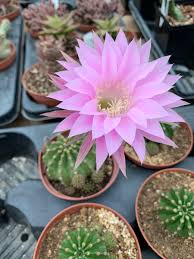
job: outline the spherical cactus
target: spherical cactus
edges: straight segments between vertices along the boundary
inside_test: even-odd
[[[0,24],[0,38],[6,38],[7,34],[9,31],[11,27],[11,22],[7,19],[3,19]]]
[[[76,141],[70,138],[67,138],[62,135],[58,135],[55,140],[52,141],[46,145],[46,148],[42,158],[45,166],[48,179],[58,181],[66,186],[71,186],[72,182],[72,178],[76,173],[85,177],[91,174],[95,169],[95,154],[93,148],[90,152],[80,166],[75,170],[75,162],[81,145],[81,141]]]
[[[83,191],[86,193],[91,193],[95,188],[95,184],[92,182],[86,182],[84,186],[83,187]]]
[[[169,192],[163,193],[161,195],[159,211],[159,215],[161,220],[169,231],[173,232],[173,233],[183,237],[194,236],[194,193],[189,191],[184,188],[181,188],[177,189],[171,189]]]
[[[84,187],[86,179],[84,175],[79,174],[75,174],[72,178],[72,184],[74,188],[81,189]]]
[[[95,172],[92,174],[92,181],[96,184],[102,183],[104,179],[105,175],[105,174],[104,170],[99,170],[101,171]]]
[[[107,249],[105,244],[103,240],[99,234],[94,230],[90,230],[86,228],[79,228],[77,229],[66,233],[60,247],[58,259],[69,259],[67,258],[76,259],[89,259],[93,258],[98,259],[107,259],[109,258]]]
[[[157,155],[159,153],[160,149],[158,143],[152,142],[153,141],[148,141],[146,144],[146,149],[148,153],[150,156]]]
[[[106,248],[107,246],[108,251],[112,251],[116,249],[117,245],[117,241],[113,234],[110,232],[108,231],[104,233],[103,236],[105,242]]]

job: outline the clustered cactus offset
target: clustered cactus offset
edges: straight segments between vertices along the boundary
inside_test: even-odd
[[[121,2],[117,0],[112,0],[109,4],[107,1],[103,0],[86,0],[88,1],[82,0],[77,0],[76,3],[76,7],[75,14],[74,18],[77,23],[89,24],[93,24],[93,20],[96,19],[101,19],[103,20],[112,17],[113,13],[118,13],[123,14],[123,10]]]
[[[92,229],[80,227],[80,228],[65,233],[65,236],[62,242],[60,247],[58,259],[69,259],[67,258],[76,259],[98,259],[96,258],[103,259],[116,259],[116,257],[115,256],[111,254],[111,251],[115,249],[117,244],[117,242],[112,233],[108,232],[104,234],[100,233],[97,229]]]
[[[160,147],[158,143],[148,140],[146,142],[146,149],[149,155],[152,156],[157,155],[160,151]],[[172,139],[172,138],[174,134],[174,127],[173,129],[172,125],[165,123],[161,123],[161,126],[164,132],[164,133],[167,137]]]
[[[100,189],[103,187],[104,181],[107,175],[111,176],[112,170],[112,166],[103,166],[97,173],[95,169],[96,167],[94,148],[92,149],[86,157],[82,164],[75,170],[75,163],[81,144],[81,140],[76,140],[76,141],[72,138],[67,138],[62,135],[57,135],[56,139],[47,144],[46,149],[43,155],[43,161],[46,168],[47,176],[49,180],[54,181],[60,182],[64,186],[65,194],[72,196],[76,193],[76,190],[80,191],[86,194],[88,194],[96,191],[96,189]]]
[[[23,12],[23,16],[25,21],[25,24],[29,32],[33,34],[39,34],[42,30],[44,26],[44,22],[48,19],[48,17],[57,15],[61,17],[62,17],[68,13],[69,12],[66,4],[59,4],[59,6],[57,10],[56,10],[52,0],[50,0],[47,2],[44,0],[40,0],[42,1],[38,4],[32,4],[27,7]]]
[[[107,31],[113,38],[115,38],[120,28],[120,16],[118,15],[116,15],[111,18],[103,20],[94,20],[98,35],[101,35],[99,36],[104,37]]]
[[[162,193],[159,205],[159,216],[162,222],[168,230],[177,235],[183,237],[190,237],[188,236],[194,237],[194,193],[189,191],[185,188],[179,188],[175,189],[172,189],[166,193]]]
[[[10,25],[11,25],[9,20],[5,19],[1,21],[0,26],[0,60],[2,60],[6,58],[10,55],[11,51],[10,44],[10,40],[7,39],[7,34],[10,29]]]
[[[19,4],[18,0],[0,0],[0,15],[5,15],[12,11],[14,11],[14,9],[19,8],[19,6],[18,8]]]

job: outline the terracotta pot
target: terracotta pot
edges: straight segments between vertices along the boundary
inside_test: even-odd
[[[0,60],[0,70],[3,70],[7,68],[15,61],[16,55],[16,50],[15,46],[11,41],[10,45],[11,51],[10,55],[6,58],[2,60]]]
[[[181,173],[183,173],[187,175],[193,175],[194,177],[194,172],[185,169],[179,168],[167,168],[169,169],[164,169],[157,172],[148,177],[141,186],[139,190],[136,198],[135,209],[137,223],[142,235],[146,241],[153,251],[161,257],[161,258],[166,259],[163,255],[160,254],[158,250],[154,247],[147,237],[143,230],[143,228],[141,227],[139,215],[138,203],[143,190],[146,187],[144,186],[153,180],[153,179],[159,175],[163,174],[176,172]]]
[[[193,145],[193,133],[192,129],[188,123],[180,123],[181,126],[187,128],[189,136],[191,142],[189,147],[185,154],[178,160],[177,161],[166,164],[156,165],[152,165],[145,162],[141,163],[140,161],[136,159],[126,152],[125,153],[126,157],[130,160],[135,164],[137,165],[145,168],[157,170],[165,168],[172,167],[177,164],[183,161],[190,153],[192,149]]]
[[[34,64],[32,67],[25,71],[22,77],[22,85],[28,94],[29,95],[31,96],[33,100],[40,104],[43,104],[49,107],[51,107],[55,106],[59,104],[59,101],[55,100],[50,98],[45,95],[44,95],[34,92],[33,91],[28,89],[28,76],[29,72],[33,67],[37,67],[38,65],[39,64]]]
[[[46,147],[47,144],[44,144],[42,149],[39,153],[38,160],[38,168],[40,176],[41,179],[43,184],[47,190],[49,192],[53,195],[59,198],[64,200],[77,201],[83,201],[91,199],[99,196],[112,186],[116,179],[118,175],[119,171],[118,165],[114,162],[113,171],[112,175],[108,183],[99,191],[91,195],[83,197],[75,197],[66,195],[61,193],[55,189],[49,181],[46,174],[46,170],[42,157],[45,151]],[[56,136],[55,136],[51,138],[50,141],[52,141],[56,139]],[[63,136],[67,136],[69,132],[65,132]]]
[[[96,29],[97,28],[93,25],[81,24],[78,26],[78,30],[82,32],[86,32],[84,33],[89,32],[90,32]]]
[[[7,19],[9,19],[11,22],[13,20],[20,15],[20,8],[19,7],[17,8],[13,11],[5,15],[1,16],[0,15],[0,20]]]
[[[134,238],[136,244],[138,255],[138,259],[142,259],[141,249],[140,248],[139,243],[135,234],[132,228],[125,218],[120,215],[119,213],[112,209],[106,206],[100,204],[92,203],[84,203],[80,204],[74,205],[65,209],[61,212],[59,213],[47,224],[39,238],[34,251],[33,259],[39,259],[39,258],[41,247],[46,236],[49,231],[59,222],[63,219],[66,215],[75,213],[79,211],[84,207],[88,207],[98,209],[103,208],[111,212],[117,216],[120,220],[124,222],[133,238]]]

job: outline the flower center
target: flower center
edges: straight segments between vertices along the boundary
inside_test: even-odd
[[[110,117],[114,117],[119,116],[128,112],[130,103],[130,98],[128,93],[128,89],[125,87],[120,83],[115,83],[109,82],[104,84],[104,85],[97,88],[97,105],[98,111],[102,112],[106,112]]]

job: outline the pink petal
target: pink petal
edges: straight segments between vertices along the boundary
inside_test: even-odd
[[[153,101],[154,100],[160,104],[160,105],[165,106],[172,104],[180,100],[182,98],[180,97],[175,94],[171,92],[167,92],[162,94],[161,94],[153,97]]]
[[[52,118],[64,118],[68,116],[73,112],[69,111],[61,110],[57,110],[55,111],[49,112],[41,114],[41,115],[46,116]]]
[[[102,70],[103,78],[105,79],[109,78],[113,80],[114,79],[117,72],[117,58],[115,54],[114,50],[111,46],[110,39],[110,37],[106,36],[103,50],[102,55]]]
[[[105,116],[103,115],[99,116],[94,116],[93,120],[92,131],[92,135],[93,139],[99,138],[100,137],[104,135],[105,134],[104,131],[104,124]]]
[[[182,100],[180,100],[178,101],[173,103],[166,106],[166,108],[174,108],[186,105],[187,105],[191,104],[187,102]]]
[[[155,101],[151,99],[144,99],[146,100],[139,101],[135,104],[135,108],[136,108],[146,115],[144,116],[148,119],[152,119],[161,118],[168,115],[168,114],[164,108]]]
[[[49,75],[49,76],[56,87],[57,86],[59,89],[63,90],[61,89],[65,89],[65,87],[66,81],[59,77],[54,75]]]
[[[142,133],[146,139],[150,140],[154,142],[163,144],[171,146],[176,148],[177,146],[171,139],[165,136],[165,138],[160,138],[151,134],[144,132],[142,132]]]
[[[76,67],[81,66],[77,63],[78,64],[74,63],[68,62],[60,60],[58,60],[58,63],[65,68],[65,69],[70,70]]]
[[[106,117],[106,119],[104,121],[104,128],[105,134],[109,133],[111,131],[116,128],[119,123],[121,119],[120,117],[110,118],[111,117]]]
[[[120,50],[121,50],[122,54],[124,54],[128,46],[127,38],[126,37],[123,31],[121,29],[117,35],[115,42]]]
[[[160,120],[163,122],[169,122],[167,123],[176,122],[185,122],[185,120],[177,113],[173,110],[171,109],[166,109],[168,113],[168,116],[165,117]]]
[[[130,70],[134,65],[138,65],[140,62],[140,56],[138,48],[136,43],[134,39],[133,41],[131,41],[126,50],[120,65],[118,71],[118,76],[119,78],[123,78],[128,74]],[[110,64],[112,65],[111,62]]]
[[[95,49],[99,52],[97,53],[102,54],[103,48],[103,43],[99,36],[94,32],[93,33],[93,39],[95,47]]]
[[[96,157],[97,171],[98,171],[106,159],[108,155],[108,150],[107,152],[106,144],[104,136],[103,137],[97,138],[96,141]]]
[[[66,88],[67,87],[72,90],[76,92],[84,94],[89,96],[92,97],[95,95],[95,92],[93,88],[90,84],[85,81],[81,79],[77,78],[77,79],[71,81],[66,84]]]
[[[100,76],[95,70],[90,67],[82,67],[78,68],[75,68],[75,71],[77,75],[85,81],[89,83],[90,84],[95,88],[99,85],[100,85],[102,81]]]
[[[148,120],[147,127],[145,128],[141,127],[139,128],[143,130],[143,131],[163,139],[165,138],[165,135],[163,130],[159,122],[160,121],[154,120]]]
[[[61,78],[63,80],[67,82],[71,81],[72,80],[76,79],[76,75],[73,71],[73,70],[70,71],[66,70],[65,71],[61,71],[54,73]]]
[[[122,118],[119,124],[116,128],[116,132],[120,135],[122,139],[131,145],[133,143],[135,136],[136,130],[136,126],[134,122],[129,118],[127,117],[123,117],[125,118]]]
[[[140,57],[141,63],[145,63],[149,61],[150,54],[151,48],[151,40],[148,41],[142,45],[141,49],[140,50]]]
[[[74,124],[71,129],[69,136],[71,137],[77,135],[79,135],[85,133],[89,131],[91,131],[92,127],[93,118],[92,116],[80,115],[74,123]]]
[[[79,116],[79,114],[77,113],[73,113],[70,115],[57,125],[57,126],[54,132],[61,132],[66,131],[70,129],[71,129],[71,128]]]
[[[151,98],[157,95],[164,93],[172,88],[172,87],[164,83],[157,84],[148,82],[150,83],[143,85],[139,86],[136,88],[135,89],[133,95],[134,93],[134,100],[135,102],[142,99]]]
[[[127,177],[126,174],[126,162],[125,157],[123,144],[113,155],[113,159],[115,160],[122,172],[125,177]]]
[[[61,103],[57,106],[58,108],[70,110],[75,111],[80,111],[80,110],[83,106],[86,103],[90,100],[88,96],[81,94],[76,94],[73,96]]]
[[[98,112],[97,108],[97,104],[96,99],[93,99],[91,100],[84,105],[80,112],[81,114],[92,115],[99,115],[102,113]]]
[[[68,89],[64,89],[66,90],[62,90],[51,93],[47,96],[50,98],[55,99],[59,101],[65,101],[65,99],[67,99],[75,95],[76,93]]]
[[[164,83],[171,85],[173,85],[182,77],[179,75],[167,75],[165,79],[164,78]]]
[[[83,142],[80,148],[76,161],[75,165],[75,169],[79,167],[79,166],[85,158],[88,153],[92,147],[92,146],[94,143],[94,141],[92,139],[91,133],[89,133]]]
[[[72,63],[78,66],[79,66],[79,63],[67,54],[61,51],[61,52],[63,56],[67,62]]]
[[[143,136],[138,132],[136,135],[135,139],[132,146],[133,146],[134,149],[141,162],[142,163],[143,163],[145,156],[146,149],[145,146],[145,141]]]
[[[110,132],[106,135],[105,136],[106,144],[109,155],[110,156],[118,150],[121,145],[123,141],[122,139],[115,130],[114,130]]]
[[[147,122],[146,117],[143,112],[135,107],[133,107],[129,110],[128,115],[129,117],[134,123],[139,125],[145,127],[147,126]]]

